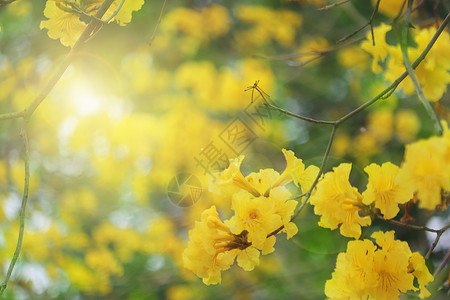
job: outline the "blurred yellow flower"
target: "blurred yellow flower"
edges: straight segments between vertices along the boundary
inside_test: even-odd
[[[337,53],[337,58],[341,65],[347,68],[351,69],[355,69],[361,71],[365,71],[367,70],[370,59],[369,55],[363,50],[358,46],[350,46],[340,49]]]
[[[332,149],[332,153],[337,157],[342,157],[347,154],[350,148],[352,141],[349,135],[345,134],[337,135],[333,143]]]
[[[401,167],[401,175],[411,181],[415,188],[419,202],[419,207],[430,210],[434,210],[441,202],[441,190],[450,191],[450,139],[444,137],[432,137],[426,140],[422,140],[406,145],[404,161]]]
[[[371,134],[379,143],[383,144],[387,142],[391,139],[393,128],[394,117],[392,111],[388,109],[378,109],[378,110],[370,112],[367,118],[367,128]]]
[[[399,140],[402,142],[411,142],[416,136],[420,129],[420,122],[419,118],[416,113],[412,110],[408,109],[398,110],[395,117],[395,123],[394,128]]]
[[[296,31],[301,27],[303,19],[299,14],[286,10],[275,10],[262,6],[238,6],[235,10],[235,15],[241,22],[249,24],[249,28],[239,33],[237,39],[241,43],[252,47],[255,46],[257,47],[269,44],[273,40],[285,47],[293,46],[296,38]]]
[[[403,12],[405,12],[407,6],[405,1],[403,0],[390,0],[388,1],[380,1],[378,9],[379,12],[389,17],[393,18],[399,15],[400,11],[403,5]],[[377,2],[377,0],[371,0],[373,7]],[[413,4],[413,8],[414,6],[416,4]]]
[[[323,51],[327,50],[331,47],[328,42],[325,38],[321,37],[314,37],[302,42],[299,49],[298,48],[299,56],[295,59],[300,63],[313,63],[318,62],[323,55]]]
[[[426,97],[430,101],[438,101],[447,89],[447,84],[450,83],[450,58],[445,53],[450,53],[450,35],[444,30],[436,42],[433,47],[427,55],[427,59],[420,64],[414,71],[418,81]],[[372,37],[370,33],[367,36],[366,40],[361,43],[361,48],[372,55],[372,71],[380,74],[383,70],[382,66],[385,66],[385,71],[382,76],[388,81],[392,82],[401,74],[405,71],[404,61],[400,45],[389,45],[386,41],[386,33],[391,30],[391,26],[383,23],[379,26],[374,28],[375,40],[375,46],[372,42]],[[432,27],[430,28],[412,30],[412,34],[417,46],[408,48],[408,56],[412,62],[420,55],[434,35],[436,29]],[[415,88],[409,76],[400,85],[401,89],[408,95],[415,93]]]

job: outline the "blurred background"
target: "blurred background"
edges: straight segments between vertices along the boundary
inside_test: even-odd
[[[182,267],[181,254],[187,243],[188,232],[204,210],[215,204],[223,218],[231,217],[230,201],[208,192],[208,183],[216,172],[225,168],[230,158],[245,154],[242,170],[244,175],[270,167],[281,173],[286,168],[281,148],[293,150],[307,164],[320,165],[331,130],[328,125],[314,125],[266,109],[259,94],[244,90],[256,82],[270,96],[273,103],[289,111],[317,119],[336,120],[367,101],[390,84],[382,74],[371,71],[372,57],[360,47],[369,28],[337,45],[336,41],[350,34],[370,19],[375,1],[352,1],[324,11],[316,10],[332,1],[217,1],[213,0],[169,1],[155,38],[150,41],[164,1],[146,1],[127,26],[107,24],[83,47],[51,93],[38,108],[28,124],[31,178],[25,232],[21,255],[5,294],[8,299],[324,299],[324,286],[335,266],[337,254],[345,250],[348,239],[317,225],[319,219],[309,205],[295,220],[300,232],[289,241],[280,235],[273,254],[261,257],[260,265],[250,273],[235,266],[224,272],[221,285],[206,287],[197,276]],[[417,98],[399,90],[391,96],[350,119],[339,128],[326,170],[342,162],[353,162],[351,181],[362,193],[367,182],[363,169],[369,162],[401,164],[405,143],[433,135],[433,126]],[[46,30],[39,30],[46,1],[19,0],[0,8],[0,113],[22,110],[30,104],[70,49],[49,38]],[[15,249],[19,227],[18,215],[24,184],[23,147],[19,132],[24,125],[22,120],[0,120],[0,281],[4,276]],[[444,3],[435,10],[436,1],[425,1],[413,14],[415,25],[428,28],[445,15]],[[426,253],[429,243],[424,232],[412,232],[395,227],[399,239],[408,241],[412,250]],[[381,1],[381,6],[373,24],[391,23],[403,1]],[[450,95],[447,91],[434,105],[441,118],[449,120]],[[417,223],[424,225],[432,213],[412,210]],[[395,228],[376,222],[362,234],[368,237],[374,230]],[[438,263],[448,249],[448,244],[434,253],[433,257]],[[449,213],[444,212],[434,214],[438,223]],[[293,184],[291,193],[301,193]]]

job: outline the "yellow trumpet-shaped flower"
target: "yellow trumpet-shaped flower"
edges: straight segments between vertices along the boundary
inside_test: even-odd
[[[229,269],[236,257],[239,266],[248,271],[252,270],[259,262],[259,257],[260,253],[252,244],[248,239],[248,231],[243,231],[238,234],[233,234],[228,226],[225,225],[219,218],[215,206],[213,206],[203,212],[201,217],[201,221],[196,223],[194,227],[189,233],[189,241],[188,246],[183,253],[183,262],[185,267],[193,272],[198,276],[202,278],[205,285],[221,283],[221,271]]]
[[[255,196],[259,196],[260,194],[247,180],[240,171],[240,167],[245,156],[242,155],[237,158],[231,160],[228,168],[218,174],[218,178],[211,180],[209,184],[209,190],[216,194],[227,196],[232,195],[237,192],[241,189],[243,189]]]
[[[350,241],[347,246],[347,252],[338,254],[335,270],[332,275],[332,279],[328,280],[325,285],[325,295],[331,299],[398,299],[401,293],[419,290],[414,285],[414,279],[416,277],[421,291],[419,295],[422,299],[430,294],[425,287],[433,278],[426,267],[424,258],[418,252],[412,253],[407,243],[400,241],[394,239],[394,231],[388,232],[376,232],[371,236],[375,240],[375,244],[371,241],[367,239],[354,241]]]
[[[284,185],[292,181],[298,186],[301,186],[303,192],[308,191],[312,185],[316,177],[319,172],[319,168],[313,165],[306,168],[303,160],[296,157],[293,151],[284,149],[281,149],[284,155],[287,163],[286,169],[284,171],[273,185],[273,187]]]
[[[376,164],[371,164],[364,169],[369,176],[369,181],[367,185],[367,189],[362,194],[364,204],[369,205],[375,201],[375,207],[379,209],[386,219],[392,219],[398,214],[399,210],[398,204],[402,204],[407,202],[412,199],[415,188],[414,185],[403,177],[399,176],[399,167],[389,162],[387,162],[380,166]]]
[[[249,232],[250,241],[256,248],[263,249],[268,234],[275,230],[282,225],[282,221],[280,215],[276,214],[272,201],[264,197],[253,198],[249,193],[242,191],[233,197],[232,207],[236,214],[226,223],[231,227],[235,233],[244,231],[245,230]]]
[[[324,177],[317,185],[316,193],[310,198],[310,202],[314,207],[315,214],[321,216],[319,224],[320,226],[334,230],[340,225],[340,232],[343,236],[359,238],[361,231],[361,226],[367,226],[371,224],[371,220],[369,216],[361,217],[359,213],[362,203],[362,197],[356,188],[352,186],[349,181],[349,176],[351,169],[351,164],[346,163],[334,168],[332,172],[328,172]]]

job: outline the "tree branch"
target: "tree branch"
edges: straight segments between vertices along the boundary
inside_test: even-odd
[[[4,281],[0,286],[0,295],[2,295],[7,286],[8,282],[10,278],[15,265],[19,257],[21,249],[23,238],[25,222],[26,207],[28,198],[29,188],[29,180],[30,176],[29,165],[29,147],[26,129],[24,127],[21,131],[20,135],[22,139],[24,147],[24,159],[25,179],[23,195],[21,205],[19,216],[19,221],[20,223],[18,239],[13,257],[11,261]]]

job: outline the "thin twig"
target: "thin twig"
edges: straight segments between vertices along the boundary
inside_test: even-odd
[[[258,82],[257,80],[252,86],[247,87],[246,91],[252,90],[252,103],[253,101],[253,91],[255,90],[259,93],[262,98],[264,102],[264,105],[269,108],[280,112],[289,116],[293,117],[309,122],[317,124],[325,124],[332,125],[336,122],[330,121],[318,120],[303,116],[287,111],[274,105],[269,102],[270,96],[261,89],[258,85],[259,80]]]
[[[164,2],[161,10],[160,13],[157,23],[154,29],[149,42],[149,46],[151,46],[156,36],[157,31],[159,27],[167,5],[168,0],[164,0]]]
[[[301,194],[290,198],[287,200],[293,200],[300,199],[306,196],[307,194],[308,193],[303,193]]]
[[[318,8],[317,11],[324,11],[346,3],[350,1],[351,0],[344,0],[339,2],[338,2],[328,5]]]
[[[18,239],[13,257],[11,261],[4,281],[0,286],[0,295],[2,295],[5,290],[7,286],[13,270],[16,263],[19,257],[21,249],[23,238],[25,222],[26,207],[28,198],[29,188],[29,180],[30,176],[29,165],[29,147],[26,129],[25,128],[21,130],[20,137],[21,135],[22,139],[24,147],[24,159],[25,179],[23,195],[19,214],[19,218],[20,222]]]
[[[375,41],[373,29],[373,21],[376,14],[377,13],[380,2],[380,0],[377,0],[377,2],[370,18],[368,22],[350,34],[342,38],[336,42],[338,44],[350,38],[358,33],[364,29],[368,26],[370,26],[371,30],[372,36],[373,45],[375,45]]]
[[[272,61],[276,61],[291,60],[305,56],[313,56],[305,61],[294,63],[289,62],[289,65],[294,66],[304,66],[314,61],[331,53],[351,45],[356,43],[364,39],[364,37],[361,37],[344,44],[339,45],[322,50],[314,50],[306,52],[292,53],[285,54],[274,56],[270,56],[254,55],[253,57]]]
[[[450,257],[450,249],[449,251],[448,249],[447,254],[444,258],[441,263],[435,271],[433,275],[433,276],[435,279],[437,275],[442,271],[445,266],[449,261]]]
[[[450,228],[450,223],[447,223],[446,225],[437,232],[437,235],[432,245],[427,253],[425,257],[425,259],[428,259],[433,251],[437,245],[442,235],[446,230]]]
[[[430,103],[427,99],[419,83],[411,65],[408,55],[408,35],[409,25],[410,16],[412,8],[413,0],[408,0],[408,3],[405,15],[400,44],[404,62],[408,74],[412,81],[417,94],[419,98],[427,112],[430,118],[432,119],[436,132],[440,135],[442,134],[443,130],[438,117],[436,113],[433,109]]]
[[[338,126],[339,125],[335,124],[332,129],[332,130],[328,144],[324,155],[322,161],[319,171],[314,181],[308,191],[303,195],[305,195],[305,199],[303,201],[301,205],[291,218],[290,221],[291,222],[297,217],[304,208],[310,197],[313,189],[314,189],[318,182],[320,178],[321,177],[327,161],[335,135]],[[267,238],[280,232],[284,227],[284,225],[281,225],[281,226],[272,232],[267,235]]]
[[[10,4],[13,2],[17,1],[15,0],[0,0],[0,7]]]
[[[104,22],[109,23],[118,13],[122,7],[124,3],[125,0],[122,0],[119,4],[115,10]]]
[[[410,229],[417,230],[421,230],[437,233],[442,229],[435,229],[429,228],[425,226],[420,226],[402,222],[391,219],[386,219],[380,215],[376,214],[374,216],[375,218],[383,221],[388,223],[403,227]]]

